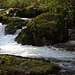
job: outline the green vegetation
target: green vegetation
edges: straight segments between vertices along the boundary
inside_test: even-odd
[[[14,8],[18,8],[23,9],[21,13],[21,11],[19,12],[22,17],[25,16],[26,11],[25,11],[23,12],[24,9],[29,10],[30,10],[29,13],[27,10],[27,12],[31,15],[34,15],[32,14],[34,12],[32,11],[29,9],[32,8],[33,8],[35,12],[35,9],[37,9],[37,12],[35,13],[34,14],[40,13],[38,12],[39,10],[43,12],[49,12],[47,11],[54,13],[52,12],[57,13],[58,13],[62,14],[63,18],[63,19],[67,21],[68,25],[71,25],[70,28],[73,24],[74,26],[75,20],[74,22],[75,13],[74,15],[75,4],[75,0],[61,0],[63,1],[57,0],[0,0],[0,8],[12,8],[10,7]],[[30,14],[30,11],[32,12]],[[29,16],[31,17],[33,16]]]
[[[13,56],[7,55],[0,55],[0,75],[19,75],[17,74],[22,75],[44,75],[53,74],[57,74],[60,69],[61,68],[57,65],[53,63],[45,61],[45,60],[38,59],[32,58],[25,58]]]

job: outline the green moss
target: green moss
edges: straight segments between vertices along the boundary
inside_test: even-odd
[[[16,36],[16,41],[19,43],[25,44],[38,45],[36,46],[44,45],[48,45],[61,42],[64,42],[68,40],[68,31],[66,23],[63,19],[61,15],[52,13],[47,12],[49,13],[44,13],[38,16],[37,16],[34,18],[29,22],[28,22],[26,26],[27,26],[27,29],[22,30],[18,36],[17,38]],[[23,39],[22,37],[23,35]],[[25,41],[22,41],[23,40]]]
[[[56,74],[60,69],[61,68],[57,65],[53,63],[47,62],[44,60],[45,61],[41,60],[40,60],[32,58],[25,58],[13,56],[7,55],[0,55],[0,74],[3,75],[1,74],[7,75],[11,75],[9,74],[14,75],[15,74],[22,73],[18,75],[22,75],[21,74],[27,75],[27,72],[30,73],[28,75],[33,75],[31,74],[35,75],[33,74],[38,75],[41,74],[39,75],[46,74],[44,75],[51,74]],[[4,59],[4,63],[3,61]]]

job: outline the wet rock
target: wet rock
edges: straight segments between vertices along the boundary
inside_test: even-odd
[[[40,60],[32,58],[24,58],[15,56],[5,55],[0,55],[0,59],[1,57],[0,61],[4,62],[2,63],[0,63],[0,75],[5,75],[3,74],[8,75],[44,75],[53,74],[57,74],[61,68],[56,64],[50,62],[43,60],[45,61],[41,60]]]
[[[60,49],[60,48],[64,48],[62,49],[70,51],[75,51],[75,42],[74,44],[75,41],[70,41],[66,43],[61,43],[54,45],[53,46]]]

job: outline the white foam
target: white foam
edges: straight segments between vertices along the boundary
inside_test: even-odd
[[[1,12],[3,9],[0,9]]]
[[[33,18],[20,18],[23,20],[29,20],[29,21]]]
[[[23,20],[28,20],[29,21],[33,18],[26,18],[16,17],[12,17],[15,18],[19,18]]]

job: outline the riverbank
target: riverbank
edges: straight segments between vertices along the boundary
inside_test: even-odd
[[[53,75],[58,73],[61,68],[57,65],[53,63],[51,63],[51,62],[44,59],[29,58],[24,58],[23,56],[23,58],[19,56],[18,58],[18,56],[4,55],[0,55],[0,66],[1,64],[0,69],[0,75],[44,75],[53,74]]]

